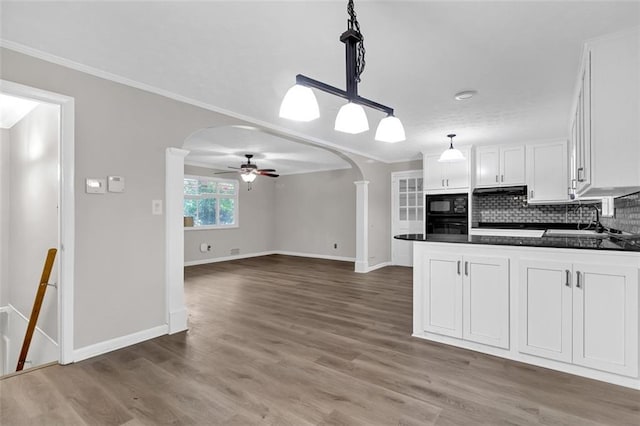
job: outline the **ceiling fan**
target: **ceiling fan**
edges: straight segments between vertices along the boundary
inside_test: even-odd
[[[218,172],[215,174],[232,173],[240,173],[241,179],[245,182],[250,183],[254,181],[258,175],[263,176],[274,177],[279,177],[279,174],[273,173],[277,170],[273,169],[258,169],[256,164],[251,162],[252,154],[245,154],[246,159],[247,157],[247,162],[240,165],[240,167],[236,167],[228,166],[228,167],[237,171],[232,171]]]

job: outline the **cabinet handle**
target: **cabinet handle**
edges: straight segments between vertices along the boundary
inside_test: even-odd
[[[532,190],[530,190],[530,194],[529,198],[532,199],[534,198],[534,191]]]
[[[501,175],[501,182],[504,182],[504,175]]]
[[[441,186],[444,187],[445,186],[444,183],[444,179],[442,179],[442,181]]]
[[[581,288],[580,279],[581,274],[580,271],[576,271],[576,288]]]
[[[566,275],[566,280],[565,284],[567,287],[571,287],[571,283],[570,282],[571,278],[571,274],[570,270],[566,269],[565,271]]]
[[[467,276],[469,275],[468,270],[468,261],[465,261],[465,275]]]
[[[495,176],[495,181],[498,182],[498,175]]]
[[[578,175],[578,182],[582,182],[584,181],[584,177],[581,175],[584,173],[584,169],[585,168],[581,167],[577,169]]]
[[[461,262],[459,259],[457,262],[457,274],[460,275],[461,275]]]
[[[449,184],[449,179],[446,179],[446,185],[448,188]]]

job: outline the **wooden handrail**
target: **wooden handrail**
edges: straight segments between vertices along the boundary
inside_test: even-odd
[[[35,299],[22,347],[18,361],[16,371],[20,371],[23,370],[27,355],[36,326],[40,311],[44,298],[53,266],[57,251],[54,247],[48,250],[48,251]]]

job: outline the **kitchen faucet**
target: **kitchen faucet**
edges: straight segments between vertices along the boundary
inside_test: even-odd
[[[595,232],[600,233],[602,233],[605,229],[605,228],[600,222],[600,212],[596,204],[587,204],[585,205],[578,205],[577,209],[576,210],[583,208],[581,207],[585,207],[592,208],[595,212]]]

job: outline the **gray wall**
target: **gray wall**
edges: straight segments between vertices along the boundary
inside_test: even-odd
[[[165,151],[167,147],[181,147],[185,139],[196,130],[210,126],[239,123],[238,121],[219,114],[53,64],[3,48],[1,50],[0,78],[70,96],[75,98],[75,156],[76,230],[74,347],[79,348],[165,324],[165,217],[151,215],[151,200],[165,198]],[[120,175],[126,178],[126,191],[119,194],[91,195],[84,193],[84,178],[89,177],[105,177],[109,175]]]
[[[8,211],[9,207],[9,169],[10,161],[9,157],[10,153],[10,132],[6,129],[0,129],[0,306],[6,306],[8,303],[8,255],[9,233],[9,215]]]
[[[8,302],[12,305],[24,316],[29,318],[42,271],[43,264],[48,248],[58,248],[58,215],[57,210],[59,190],[58,171],[59,107],[47,104],[41,104],[10,129],[9,230],[8,279]],[[58,331],[57,322],[57,294],[53,287],[47,290],[37,325],[56,342]],[[50,282],[57,282],[57,267],[54,267]]]
[[[190,262],[231,256],[233,249],[239,249],[239,254],[259,253],[273,250],[273,245],[275,226],[275,204],[274,200],[275,184],[274,179],[258,177],[252,185],[253,189],[248,192],[246,183],[240,181],[239,190],[239,227],[227,229],[207,230],[185,230],[185,261]],[[216,170],[186,165],[185,174],[205,176],[213,176]],[[200,243],[209,243],[212,247],[212,251],[205,253],[200,252]],[[226,178],[236,178],[232,175],[222,175]]]
[[[277,179],[275,195],[276,205],[276,229],[274,246],[276,250],[298,253],[355,258],[355,224],[356,190],[354,183],[358,179],[358,175],[354,169],[282,176]],[[338,247],[334,248],[336,242]]]

